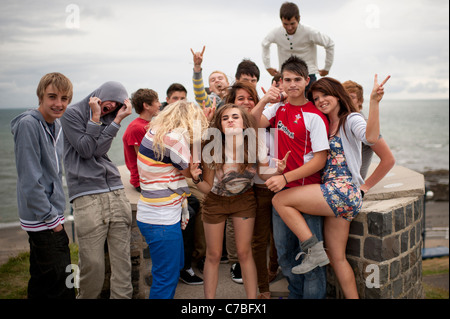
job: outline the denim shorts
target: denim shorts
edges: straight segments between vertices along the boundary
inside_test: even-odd
[[[257,205],[253,189],[252,188],[242,194],[234,196],[221,196],[210,192],[204,197],[202,208],[202,219],[205,223],[212,224],[217,224],[226,221],[228,217],[255,218]]]

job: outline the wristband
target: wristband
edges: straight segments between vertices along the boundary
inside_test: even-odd
[[[101,121],[97,122],[92,120],[90,120],[91,122],[97,125],[101,126],[103,123]]]
[[[284,178],[286,182],[286,186],[288,183],[288,182],[284,174],[281,175],[284,177]]]

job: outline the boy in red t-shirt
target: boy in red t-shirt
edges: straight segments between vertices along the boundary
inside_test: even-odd
[[[131,101],[134,108],[139,117],[132,121],[128,126],[122,138],[123,142],[125,162],[127,167],[130,172],[130,182],[140,193],[140,186],[139,175],[137,165],[137,155],[141,142],[147,131],[147,127],[153,116],[158,114],[161,104],[158,99],[158,95],[154,90],[148,89],[138,89],[132,96]]]
[[[254,109],[252,113],[259,122],[259,127],[276,129],[275,147],[278,152],[275,158],[284,158],[287,152],[291,151],[284,174],[272,177],[267,180],[266,184],[270,190],[277,192],[294,186],[312,184],[321,182],[320,172],[326,163],[329,148],[328,137],[329,123],[327,117],[315,107],[313,103],[307,100],[305,96],[305,89],[309,83],[308,68],[305,62],[298,57],[292,56],[282,64],[281,72],[282,76],[281,89],[273,85]],[[306,298],[318,299],[326,297],[326,275],[324,267],[318,267],[309,273],[302,275],[295,275],[291,273],[292,266],[296,266],[295,257],[301,248],[298,240],[273,208],[273,217],[274,239],[278,255],[278,260],[283,272],[289,283],[290,298]],[[322,229],[323,222],[321,217],[305,215],[305,219],[311,230],[319,240],[323,240]],[[269,107],[264,110],[265,105],[274,101],[281,101]],[[283,101],[283,94],[287,95],[287,100]]]

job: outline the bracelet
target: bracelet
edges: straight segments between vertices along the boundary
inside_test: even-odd
[[[282,102],[284,98],[283,93],[280,93],[280,102]]]
[[[101,126],[102,124],[102,122],[101,121],[97,122],[96,121],[90,120],[91,122],[97,125]]]
[[[197,184],[202,180],[198,179],[196,180],[192,178],[192,180],[194,184]]]
[[[286,182],[286,186],[288,183],[288,182],[284,174],[281,175],[284,177],[284,178]]]

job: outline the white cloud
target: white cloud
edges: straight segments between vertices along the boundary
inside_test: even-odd
[[[181,82],[188,90],[188,97],[193,99],[191,79],[192,73],[192,56],[189,49],[199,50],[206,45],[203,67],[205,77],[215,69],[223,70],[233,80],[237,64],[244,58],[251,58],[261,68],[260,86],[269,86],[271,77],[264,69],[261,57],[261,41],[268,31],[279,25],[279,7],[284,0],[274,1],[164,1],[74,1],[80,10],[79,28],[71,29],[66,25],[71,13],[65,9],[72,2],[50,1],[10,1],[3,1],[0,16],[0,107],[29,107],[36,103],[35,88],[41,76],[49,72],[58,71],[67,75],[75,85],[74,102],[84,97],[104,82],[110,80],[122,81],[130,94],[142,86],[155,89],[164,101],[166,88],[173,82]],[[375,72],[381,76],[392,74],[385,98],[448,98],[449,91],[448,76],[448,2],[444,0],[427,1],[349,0],[344,1],[320,0],[299,3],[302,22],[312,26],[331,36],[336,43],[335,61],[329,75],[343,81],[351,79],[360,82],[369,93]],[[324,52],[319,48],[319,66],[323,66]],[[272,56],[276,65],[275,47]]]

